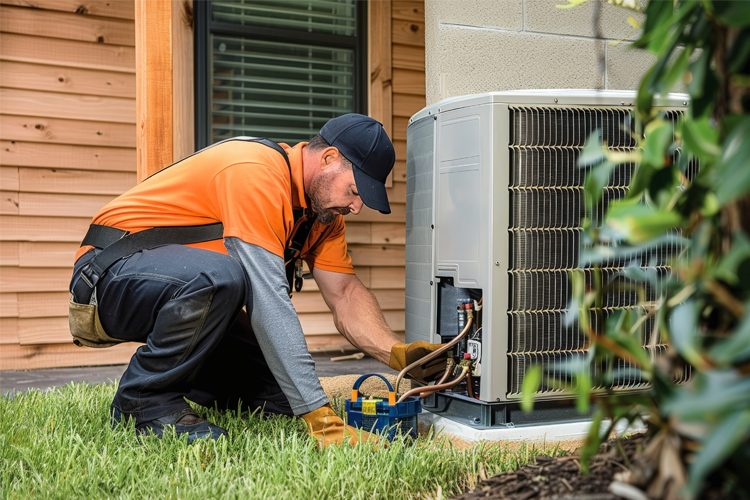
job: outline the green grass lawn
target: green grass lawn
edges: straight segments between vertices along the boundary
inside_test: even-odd
[[[200,413],[228,430],[230,439],[204,440],[189,446],[185,437],[167,436],[160,440],[154,437],[135,439],[132,425],[110,430],[108,410],[115,390],[114,384],[71,384],[45,392],[36,390],[0,397],[0,499],[50,498],[195,499],[222,498],[295,499],[432,498],[457,494],[466,485],[503,471],[514,470],[540,453],[559,454],[558,448],[543,450],[527,447],[512,451],[503,446],[482,443],[466,450],[454,449],[445,438],[432,436],[419,438],[416,442],[392,441],[388,449],[366,445],[318,450],[304,431],[304,421],[291,418],[264,418],[246,413],[241,416],[199,408]]]

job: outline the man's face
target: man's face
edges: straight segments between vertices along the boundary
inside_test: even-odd
[[[322,157],[322,163],[323,167],[313,179],[307,193],[311,201],[311,208],[317,215],[318,221],[324,225],[329,225],[334,222],[338,215],[346,215],[350,213],[357,215],[361,210],[363,203],[357,190],[352,169],[342,167],[339,159],[328,158]]]

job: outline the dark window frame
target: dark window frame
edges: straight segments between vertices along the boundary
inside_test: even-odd
[[[210,126],[211,112],[209,108],[211,87],[209,79],[210,51],[210,34],[215,34],[286,43],[301,43],[329,47],[354,49],[355,64],[354,83],[354,112],[368,114],[368,25],[366,0],[356,0],[357,10],[357,37],[250,26],[243,26],[211,20],[210,0],[196,0],[193,7],[194,17],[194,65],[195,151],[211,145],[211,131]]]

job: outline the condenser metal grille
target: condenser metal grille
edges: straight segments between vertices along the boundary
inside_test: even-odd
[[[636,164],[619,164],[613,171],[597,205],[588,205],[584,193],[585,179],[591,168],[578,168],[578,161],[585,142],[594,131],[600,131],[602,141],[611,150],[626,152],[636,148],[634,120],[630,110],[610,108],[570,108],[510,107],[510,157],[509,320],[509,396],[519,396],[526,369],[541,363],[546,372],[560,376],[570,362],[584,359],[588,348],[587,338],[567,311],[572,292],[571,273],[582,273],[587,287],[593,287],[594,271],[580,258],[585,246],[580,238],[583,219],[588,218],[594,226],[602,226],[609,204],[626,196]],[[671,276],[670,259],[683,249],[679,242],[680,232],[676,229],[668,234],[663,245],[645,252],[637,252],[612,258],[601,265],[602,284],[611,284],[614,291],[605,295],[602,310],[591,311],[589,320],[596,331],[607,316],[627,307],[640,316],[648,315],[645,307],[658,301],[663,283]],[[604,359],[590,365],[592,377],[609,366],[614,368],[613,389],[636,389],[647,385],[633,359]],[[640,344],[653,358],[666,348],[650,314],[640,326]],[[622,273],[625,266],[636,266],[656,277],[645,284],[633,282]],[[552,395],[561,389],[543,386],[537,395]],[[697,162],[691,162],[685,174],[689,180],[697,171]],[[681,112],[668,112],[665,119],[675,122],[680,119]],[[673,160],[678,162],[680,151],[676,149]],[[642,287],[644,296],[639,298],[638,286]],[[683,378],[690,377],[687,368]]]

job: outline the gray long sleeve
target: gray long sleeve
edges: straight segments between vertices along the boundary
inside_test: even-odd
[[[315,364],[308,350],[300,323],[290,299],[284,263],[282,258],[258,246],[247,243],[235,237],[224,238],[224,243],[230,256],[239,261],[245,270],[249,283],[249,294],[246,298],[246,305],[252,327],[267,363],[283,392],[287,398],[295,415],[301,415],[319,408],[329,401],[321,386],[315,370]]]

